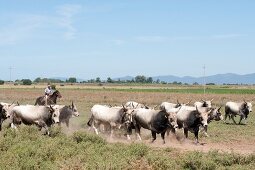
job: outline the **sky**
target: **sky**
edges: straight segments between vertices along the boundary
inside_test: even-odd
[[[26,78],[34,79],[38,77],[75,77],[83,79],[90,79],[98,77],[102,79],[136,75],[155,76],[163,75],[192,76],[198,77],[203,76],[203,66],[205,65],[206,75],[229,73],[246,74],[255,72],[254,66],[255,60],[255,0],[213,0],[209,1],[199,0],[114,0],[99,0],[95,1],[81,0],[7,0],[0,0],[0,52],[1,66],[0,79],[9,80],[11,67],[11,80]]]

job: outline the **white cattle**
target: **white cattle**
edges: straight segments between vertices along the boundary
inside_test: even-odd
[[[54,108],[58,108],[60,113],[59,120],[59,125],[61,125],[61,123],[65,123],[68,128],[69,126],[69,121],[71,117],[78,117],[79,115],[79,113],[75,104],[72,101],[72,104],[68,106],[64,105],[55,105]]]
[[[248,117],[248,115],[251,111],[252,113],[252,103],[244,101],[244,102],[239,103],[233,102],[227,102],[225,106],[225,119],[224,119],[226,123],[226,119],[228,116],[230,120],[230,117],[236,125],[237,124],[234,118],[237,115],[241,116],[240,117],[239,125],[241,123],[242,119],[244,119],[246,124],[246,120]]]
[[[91,109],[91,116],[88,122],[87,123],[88,126],[92,126],[96,134],[100,134],[98,132],[99,125],[102,124],[108,126],[110,126],[111,132],[111,138],[113,135],[114,129],[115,127],[124,123],[126,119],[125,119],[127,108],[126,110],[125,106],[121,107],[109,107],[102,105],[94,105]]]
[[[202,125],[205,129],[206,131],[208,124],[208,115],[210,114],[211,110],[210,108],[203,108],[203,109],[196,107],[191,107],[183,106],[177,114],[177,121],[179,128],[184,128],[184,132],[186,139],[188,136],[188,131],[189,131],[195,134],[196,142],[197,144],[198,142],[198,137],[199,127]]]
[[[178,99],[177,102],[177,104],[173,103],[165,102],[161,103],[160,108],[161,110],[165,110],[169,113],[172,112],[176,112],[177,109],[181,107],[179,106],[185,106],[189,104],[191,102],[189,102],[185,104],[179,103]]]
[[[142,104],[134,101],[131,101],[127,102],[124,106],[127,108],[132,109],[136,109],[143,108],[150,109],[144,104]]]
[[[54,123],[59,123],[59,114],[60,116],[59,110],[56,106],[56,108],[51,106],[42,106],[26,105],[22,105],[20,106],[16,106],[12,109],[10,117],[11,121],[11,127],[16,129],[16,125],[23,123],[23,124],[30,125],[34,124],[38,126],[40,129],[40,131],[43,126],[46,130],[46,132],[48,135],[50,134],[48,128],[49,127]]]
[[[152,138],[152,142],[156,140],[156,133],[160,133],[164,143],[165,143],[165,134],[166,130],[170,127],[172,128],[176,128],[178,127],[177,122],[177,118],[175,113],[168,113],[164,110],[160,110],[148,109],[141,108],[139,109],[129,109],[127,113],[129,114],[127,115],[131,115],[132,119],[129,121],[133,124],[129,124],[133,126],[134,126],[138,139],[141,140],[140,131],[141,127],[145,128],[146,129],[151,130]],[[128,138],[131,133],[128,130]],[[132,130],[131,128],[128,129]]]
[[[194,104],[195,108],[196,106],[199,107],[206,107],[211,108],[212,106],[212,102],[214,99],[206,101],[202,99],[201,101],[203,102],[195,102]]]

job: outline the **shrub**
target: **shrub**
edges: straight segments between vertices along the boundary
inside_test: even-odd
[[[2,80],[0,80],[0,85],[3,85],[5,82]]]

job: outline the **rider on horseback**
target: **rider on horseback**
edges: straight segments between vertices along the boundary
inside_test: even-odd
[[[50,95],[52,95],[52,91],[53,93],[51,85],[49,83],[45,90],[45,101],[47,106],[47,100]]]

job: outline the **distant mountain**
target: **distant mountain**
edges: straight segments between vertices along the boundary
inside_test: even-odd
[[[126,77],[115,78],[112,80],[116,81],[120,80],[121,81],[128,81],[128,80],[130,81],[135,78],[131,76],[124,76]]]
[[[64,77],[52,77],[49,79],[57,79],[63,81],[65,81],[70,78]],[[76,78],[78,83],[79,82],[86,81],[84,79]]]
[[[235,74],[231,73],[227,73],[225,74],[218,74],[210,76],[206,76],[205,78],[205,82],[207,83],[222,84],[255,84],[255,73],[243,75]],[[166,75],[168,76],[158,76],[152,77],[155,82],[158,78],[161,82],[162,81],[169,83],[175,82],[180,82],[185,83],[192,84],[196,82],[200,84],[203,84],[204,82],[204,77],[195,77],[187,76],[181,77],[170,75]],[[131,76],[127,76],[125,77],[116,78],[113,80],[117,80],[119,79],[123,81],[124,80],[131,80],[135,78]]]

